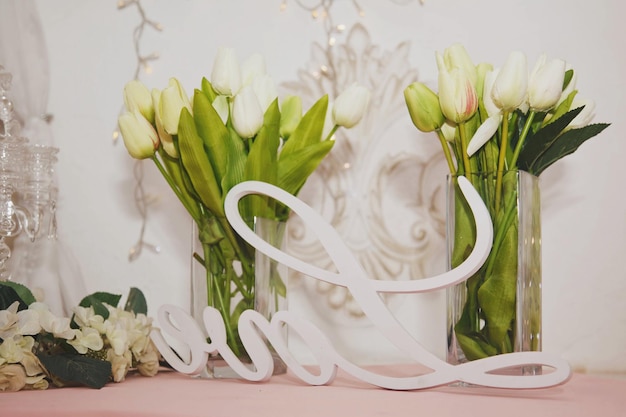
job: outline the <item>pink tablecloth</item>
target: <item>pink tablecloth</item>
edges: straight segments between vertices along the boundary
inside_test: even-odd
[[[121,384],[109,384],[100,390],[81,388],[50,389],[46,391],[25,391],[14,393],[0,393],[0,417],[7,417],[115,417],[119,416],[136,417],[194,417],[198,416],[221,417],[253,416],[257,417],[358,416],[423,416],[444,417],[448,416],[517,417],[565,416],[570,417],[626,417],[626,380],[577,374],[565,385],[547,389],[529,390],[508,390],[476,388],[441,387],[422,391],[398,392],[373,387],[356,381],[340,373],[332,385],[315,387],[306,385],[290,375],[277,376],[265,383],[255,383],[232,380],[210,380],[196,379],[170,371],[165,371],[152,378],[131,375]]]

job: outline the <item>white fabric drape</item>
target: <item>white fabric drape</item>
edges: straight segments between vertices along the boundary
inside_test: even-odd
[[[10,95],[14,108],[14,115],[19,121],[22,127],[21,135],[29,139],[30,144],[55,146],[47,112],[50,76],[47,49],[43,31],[35,2],[31,0],[0,0],[0,63],[13,77]],[[13,253],[11,261],[12,272],[11,279],[28,286],[46,302],[54,313],[67,315],[86,293],[85,286],[80,273],[78,265],[72,257],[68,247],[58,239],[48,239],[44,233],[37,241],[31,242],[23,233],[13,240]]]

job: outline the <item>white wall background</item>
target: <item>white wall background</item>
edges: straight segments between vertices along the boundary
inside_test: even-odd
[[[570,0],[427,0],[423,6],[418,1],[358,0],[366,15],[359,18],[350,0],[337,0],[332,11],[335,23],[364,24],[374,43],[390,49],[405,41],[411,42],[410,61],[422,81],[436,81],[435,53],[455,42],[462,42],[476,62],[487,61],[500,65],[512,49],[524,50],[532,64],[541,52],[567,60],[578,73],[579,95],[596,100],[596,121],[614,123],[610,128],[543,175],[544,349],[564,356],[577,370],[626,373],[626,263],[626,201],[622,176],[625,151],[623,105],[626,94],[626,30],[623,23],[626,4],[613,0],[574,2]],[[56,145],[61,148],[58,165],[60,238],[70,262],[79,269],[88,291],[125,292],[130,285],[140,287],[147,295],[152,314],[163,302],[187,306],[189,287],[188,266],[190,222],[154,169],[147,163],[144,183],[147,192],[158,199],[150,207],[146,241],[161,245],[162,253],[145,252],[130,264],[127,251],[135,243],[141,223],[133,202],[133,164],[121,143],[114,145],[111,138],[122,103],[121,94],[124,84],[132,78],[136,63],[131,35],[139,20],[135,7],[117,11],[115,0],[36,0],[49,53],[51,79],[48,111],[54,115],[53,130]],[[298,70],[306,68],[312,42],[324,43],[323,26],[292,0],[285,11],[279,11],[281,0],[176,0],[143,0],[143,5],[149,18],[162,24],[163,32],[146,29],[141,44],[142,53],[159,52],[160,58],[152,63],[153,72],[140,78],[150,87],[164,88],[170,75],[179,78],[189,93],[198,85],[202,76],[208,76],[218,46],[233,46],[242,58],[258,51],[265,56],[269,72],[277,82],[294,80]]]

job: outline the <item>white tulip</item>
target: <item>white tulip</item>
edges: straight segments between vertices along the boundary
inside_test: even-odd
[[[554,107],[560,98],[563,90],[563,86],[565,71],[565,62],[556,58],[546,63],[546,57],[544,53],[539,59],[529,79],[528,96],[528,103],[531,110],[538,111],[545,111]]]
[[[351,85],[336,98],[332,111],[335,124],[346,128],[350,128],[357,124],[363,117],[369,104],[370,96],[370,91],[366,88],[355,83]]]
[[[254,91],[252,86],[246,86],[235,96],[233,104],[232,121],[235,131],[243,138],[251,138],[256,134],[263,124],[264,112]]]
[[[528,73],[526,56],[521,52],[517,51],[511,53],[504,65],[500,70],[495,80],[491,93],[492,100],[498,107],[504,111],[511,111],[516,109],[523,103],[526,98],[528,87]]]
[[[220,94],[231,96],[237,95],[242,85],[239,63],[234,50],[231,48],[219,47],[217,53],[211,75],[211,83],[214,89]]]

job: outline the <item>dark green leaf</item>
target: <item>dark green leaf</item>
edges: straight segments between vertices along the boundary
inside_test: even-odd
[[[10,281],[0,281],[0,286],[7,286],[13,288],[19,297],[25,304],[29,305],[36,301],[36,300],[31,291],[25,286],[16,282]]]
[[[571,111],[561,117],[549,123],[534,133],[528,135],[524,143],[518,159],[518,168],[522,170],[534,173],[531,169],[536,160],[540,158],[543,153],[547,151],[558,136],[577,115],[582,111],[582,107]]]
[[[129,294],[125,305],[124,310],[132,312],[136,314],[147,314],[147,303],[144,294],[138,288],[132,287],[129,292]]]
[[[94,388],[101,388],[108,382],[111,375],[111,365],[108,361],[104,361],[82,355],[72,354],[46,355],[40,354],[37,356],[46,369],[56,378],[67,384],[79,384]]]
[[[16,290],[11,287],[7,285],[0,285],[0,310],[5,310],[9,308],[14,302],[19,301],[18,310],[23,310],[28,308],[28,305],[21,299]]]
[[[113,294],[105,292],[97,292],[87,296],[83,298],[79,304],[79,306],[84,307],[93,307],[95,314],[102,316],[105,319],[107,319],[109,315],[108,309],[104,305],[105,303],[116,308],[121,298],[121,295]]]
[[[574,153],[584,142],[602,132],[610,124],[591,124],[579,129],[575,129],[567,131],[557,138],[552,144],[533,164],[529,169],[530,172],[538,176],[546,169],[554,163],[567,155]]]

